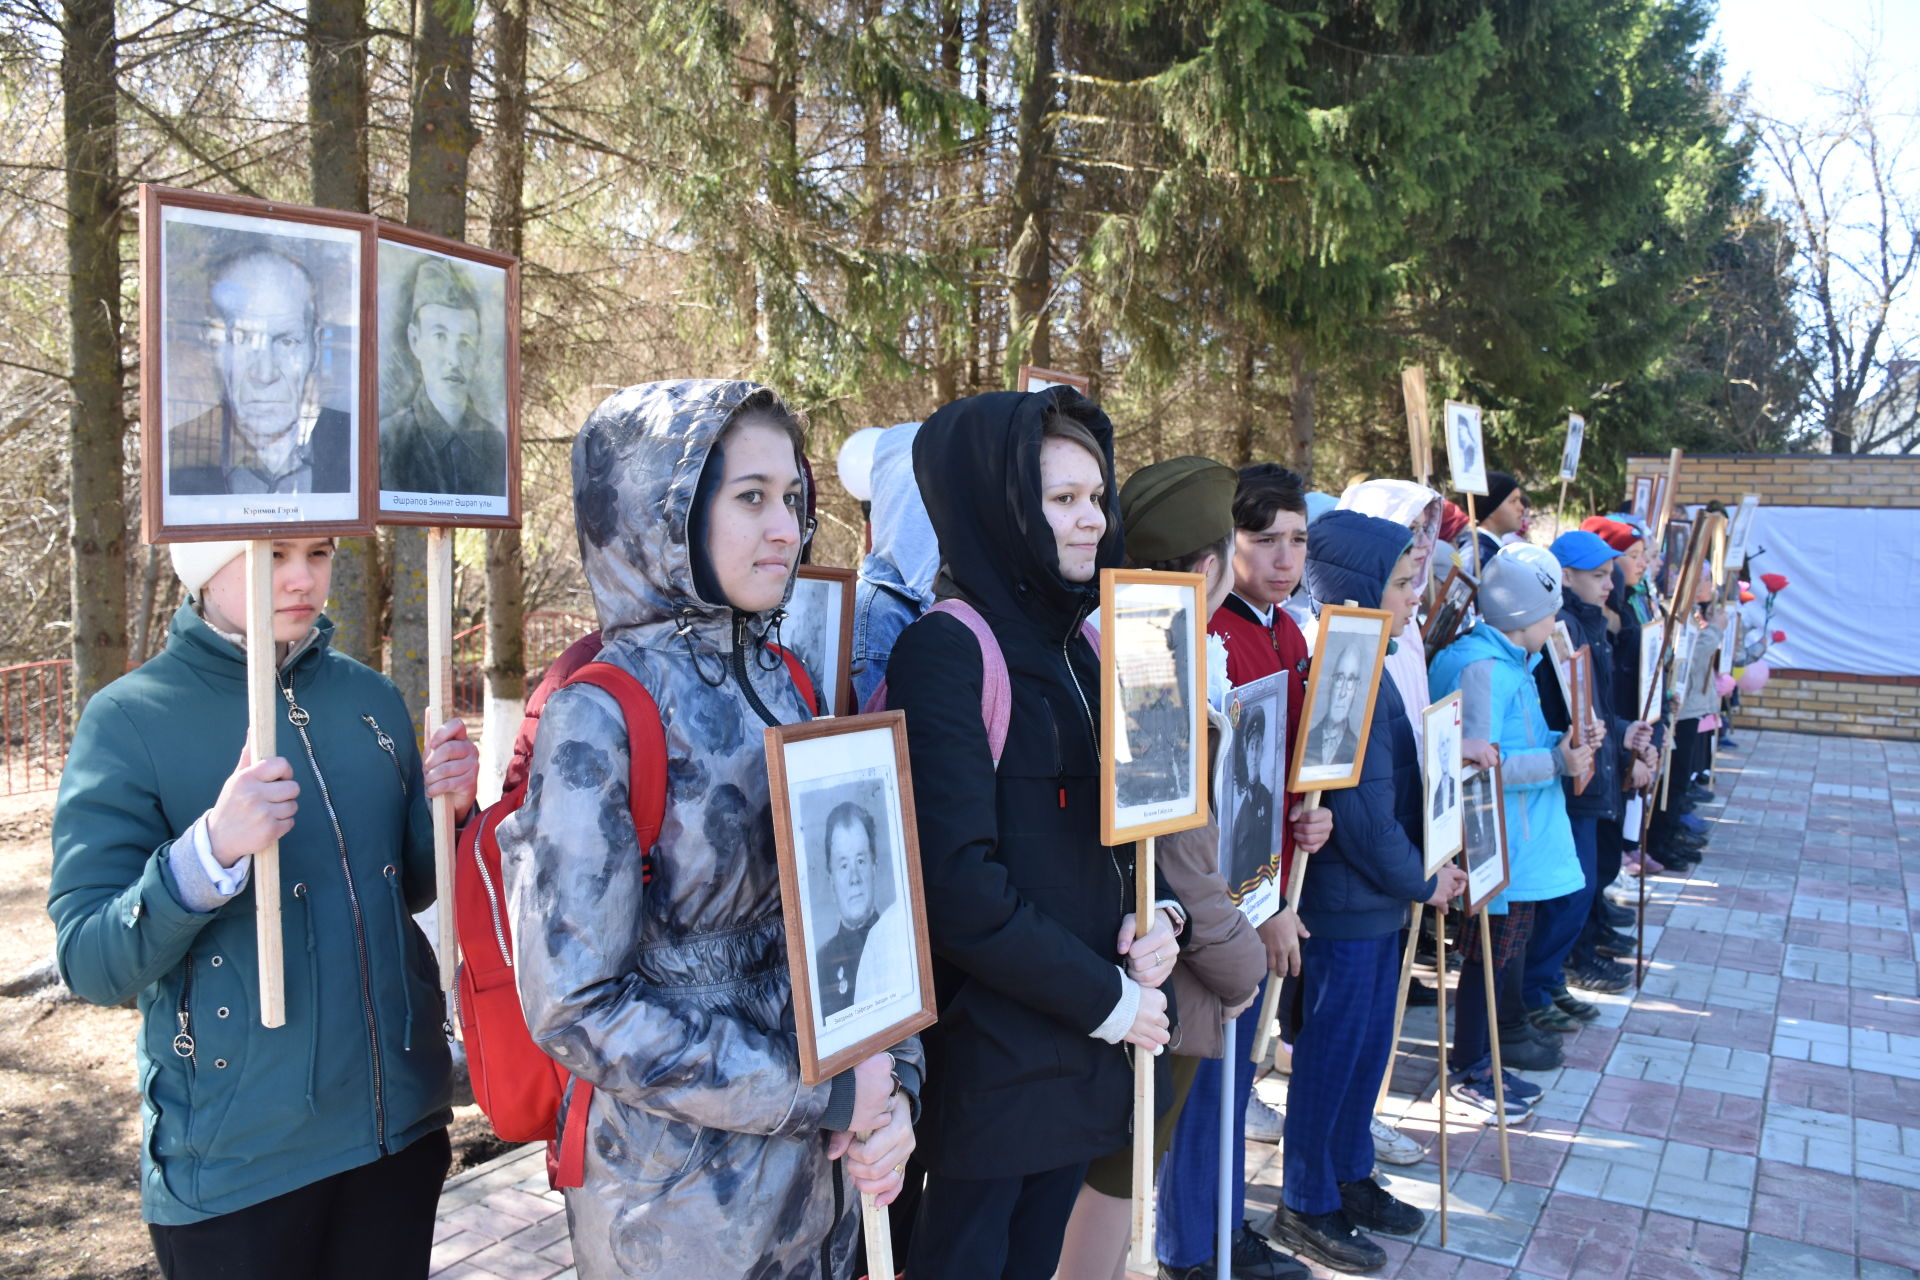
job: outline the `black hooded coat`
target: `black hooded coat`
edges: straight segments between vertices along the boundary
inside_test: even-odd
[[[1039,467],[1043,418],[1052,404],[1088,428],[1102,449],[1109,496],[1114,495],[1111,426],[1104,414],[1069,388],[1035,393],[990,393],[949,404],[925,421],[914,447],[915,472],[942,551],[936,596],[963,598],[985,616],[1004,654],[1013,690],[1009,733],[996,773],[981,715],[983,667],[978,644],[963,624],[943,614],[926,614],[902,632],[888,663],[888,706],[905,712],[940,1021],[922,1036],[930,1062],[918,1133],[921,1157],[935,1174],[968,1179],[998,1178],[1057,1169],[1119,1151],[1129,1142],[1132,1071],[1128,1048],[1092,1037],[1122,998],[1117,937],[1133,896],[1133,846],[1109,848],[1099,842],[1099,660],[1079,629],[1098,602],[1098,583],[1070,584],[1058,574],[1054,537],[1043,510]],[[1098,566],[1119,566],[1124,542],[1112,503]],[[1165,1055],[1158,1098],[1167,1099]]]

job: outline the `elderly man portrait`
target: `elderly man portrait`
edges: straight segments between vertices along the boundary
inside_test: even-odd
[[[905,913],[898,896],[883,910],[879,906],[881,871],[874,817],[861,805],[848,801],[837,804],[827,815],[821,842],[825,869],[832,888],[837,917],[835,932],[816,950],[815,984],[818,990],[822,1015],[827,1017],[902,985],[902,966],[911,965],[911,954],[905,931]]]
[[[221,404],[167,429],[168,491],[175,495],[341,493],[351,490],[351,421],[347,412],[318,404],[314,373],[317,361],[317,298],[314,280],[305,265],[274,249],[263,246],[237,251],[216,262],[209,272],[207,341],[221,383]]]
[[[481,310],[477,295],[462,268],[441,258],[427,257],[416,268],[411,285],[405,334],[416,376],[412,395],[396,408],[383,413],[381,424],[381,488],[388,491],[501,496],[506,493],[506,438],[502,426],[486,417],[474,403],[480,354]]]
[[[1358,759],[1359,721],[1365,710],[1367,691],[1364,686],[1367,665],[1359,642],[1349,639],[1336,645],[1326,678],[1330,686],[1320,700],[1321,717],[1310,728],[1304,755],[1306,765],[1323,767],[1350,764]]]

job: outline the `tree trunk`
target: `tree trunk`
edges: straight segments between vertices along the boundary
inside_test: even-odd
[[[519,529],[495,529],[486,533],[486,695],[481,792],[484,801],[498,795],[527,696],[524,640],[525,597],[521,537]],[[501,0],[495,15],[495,78],[497,86],[494,195],[490,215],[490,246],[519,258],[524,242],[525,127],[528,113],[525,83],[530,0]]]
[[[1311,486],[1313,476],[1313,451],[1316,427],[1316,408],[1317,372],[1308,366],[1304,344],[1294,343],[1289,353],[1291,391],[1289,401],[1292,434],[1289,466]]]
[[[71,508],[68,522],[75,710],[83,709],[92,694],[124,673],[127,656],[127,597],[123,477],[125,422],[121,345],[120,183],[116,140],[116,28],[114,0],[68,0],[63,9],[61,70],[67,203],[68,295],[71,370],[68,445]]]
[[[1234,384],[1235,399],[1230,463],[1237,468],[1250,464],[1253,460],[1255,436],[1259,428],[1260,417],[1254,401],[1255,345],[1249,338],[1241,347],[1236,358]]]
[[[369,211],[367,31],[364,0],[309,0],[307,33],[309,160],[311,201],[318,206],[356,212]],[[335,625],[331,646],[376,668],[382,662],[381,602],[384,594],[377,538],[340,538],[334,563],[328,613]]]
[[[1010,383],[1021,363],[1049,366],[1052,360],[1047,305],[1050,288],[1050,204],[1052,181],[1052,130],[1048,118],[1053,106],[1056,6],[1049,0],[1019,0],[1012,46],[1014,85],[1018,98],[1015,123],[1015,164],[1011,188],[1008,313],[1007,375]]]
[[[457,240],[465,237],[469,147],[472,139],[471,94],[474,13],[471,0],[417,0],[412,79],[413,111],[409,135],[408,225]],[[392,634],[389,674],[406,699],[417,722],[422,718],[428,691],[427,642],[426,533],[421,527],[396,527],[389,566]]]

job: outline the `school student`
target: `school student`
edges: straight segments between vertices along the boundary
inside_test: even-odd
[[[522,1004],[533,1039],[567,1071],[593,1084],[583,1186],[565,1192],[575,1268],[592,1280],[660,1274],[842,1276],[853,1263],[861,1191],[891,1202],[914,1144],[911,1115],[923,1076],[913,1040],[814,1086],[802,1084],[763,739],[766,727],[808,719],[808,702],[767,637],[795,576],[806,500],[798,425],[773,392],[748,382],[691,380],[627,387],[591,412],[573,444],[574,499],[580,552],[605,642],[597,657],[637,679],[657,704],[666,747],[664,820],[652,849],[642,848],[632,823],[630,731],[615,696],[588,683],[553,691],[540,714],[524,805],[498,828]]]
[[[1477,520],[1479,553],[1478,564],[1483,571],[1500,549],[1520,533],[1527,519],[1526,497],[1514,476],[1501,472],[1488,472],[1487,477],[1488,492],[1484,495],[1467,495],[1468,510]],[[1464,529],[1458,537],[1462,563],[1471,571],[1475,565],[1473,546]]]
[[[79,720],[55,809],[50,904],[61,976],[83,998],[108,1006],[136,999],[143,1022],[135,1053],[142,1104],[141,1200],[161,1272],[169,1280],[238,1275],[341,1280],[400,1280],[427,1274],[437,1199],[449,1163],[450,1061],[433,953],[409,916],[432,901],[435,889],[429,796],[448,795],[458,817],[472,807],[479,759],[458,719],[434,728],[423,767],[404,700],[387,678],[330,649],[332,622],[323,616],[335,546],[331,537],[274,541],[272,591],[278,754],[257,761],[248,753],[245,542],[175,543],[168,550],[190,598],[173,617],[165,651],[95,694]],[[262,1026],[252,855],[278,840],[286,1025]]]
[[[942,555],[935,595],[954,600],[982,621],[1009,674],[1011,705],[1005,745],[996,763],[983,715],[985,650],[966,620],[931,610],[903,632],[888,661],[887,706],[905,710],[940,1021],[925,1036],[929,1073],[919,1134],[926,1178],[904,1269],[917,1280],[1050,1277],[1089,1162],[1126,1146],[1131,1133],[1134,1053],[1157,1054],[1169,1041],[1169,1007],[1163,987],[1174,966],[1184,914],[1169,896],[1145,936],[1134,937],[1134,849],[1099,842],[1099,662],[1081,627],[1098,603],[1098,569],[1121,564],[1123,539],[1113,506],[1112,429],[1104,413],[1068,387],[1033,393],[995,392],[948,404],[925,421],[914,446],[915,470]],[[1171,1098],[1170,1061],[1160,1054],[1156,1098]]]
[[[1485,568],[1477,600],[1483,623],[1436,655],[1429,675],[1434,698],[1462,692],[1463,741],[1489,742],[1499,748],[1510,885],[1489,908],[1497,997],[1496,1009],[1488,1010],[1483,982],[1466,979],[1459,984],[1451,1059],[1454,1097],[1491,1115],[1496,1104],[1490,1065],[1491,1022],[1497,1020],[1504,1068],[1545,1071],[1565,1060],[1551,1033],[1537,1031],[1524,1017],[1519,992],[1521,968],[1537,902],[1574,894],[1584,883],[1559,779],[1585,771],[1593,751],[1549,730],[1531,674],[1552,631],[1562,600],[1560,563],[1545,548],[1520,543],[1503,549]],[[1526,1115],[1539,1088],[1508,1079],[1507,1104],[1510,1114]],[[1469,976],[1482,964],[1478,924],[1468,928],[1462,955]]]
[[[1426,877],[1421,850],[1423,785],[1411,731],[1395,683],[1383,678],[1376,698],[1358,786],[1325,793],[1334,820],[1329,841],[1308,863],[1299,907],[1306,938],[1301,944],[1303,1011],[1293,1050],[1285,1117],[1282,1202],[1273,1227],[1282,1246],[1339,1271],[1367,1271],[1385,1264],[1387,1254],[1365,1232],[1418,1233],[1426,1219],[1420,1211],[1391,1195],[1374,1177],[1375,1148],[1369,1125],[1388,1056],[1400,961],[1400,936],[1413,901],[1443,905],[1464,887],[1465,875],[1451,864]],[[1392,613],[1391,635],[1403,634],[1417,602],[1410,531],[1397,523],[1348,511],[1333,511],[1313,525],[1305,568],[1306,587],[1321,605],[1347,601]]]

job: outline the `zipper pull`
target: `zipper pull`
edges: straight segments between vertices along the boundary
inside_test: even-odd
[[[282,684],[280,688],[289,706],[288,718],[290,723],[298,728],[304,728],[310,721],[310,714],[296,702],[290,685]]]
[[[362,713],[361,719],[375,732],[376,740],[381,749],[391,755],[395,750],[395,745],[393,740],[371,715]]]
[[[193,1059],[195,1051],[195,1042],[188,1030],[189,1024],[189,1012],[183,1007],[177,1015],[180,1030],[172,1042],[173,1051],[182,1058]]]

